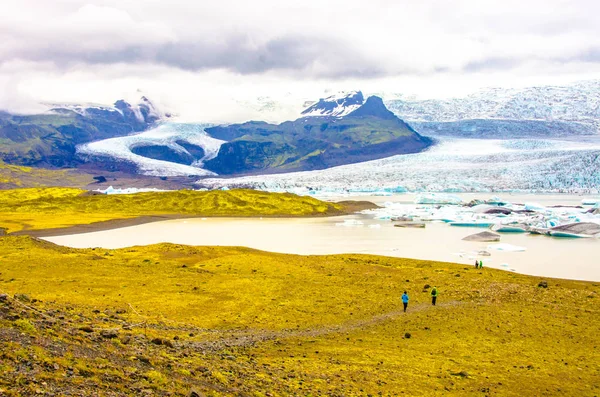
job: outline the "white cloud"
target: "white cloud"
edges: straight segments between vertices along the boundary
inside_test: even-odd
[[[254,116],[241,102],[251,102],[260,96],[271,96],[283,100],[316,98],[326,90],[362,89],[368,92],[396,91],[425,96],[447,96],[490,85],[520,86],[530,84],[549,84],[600,76],[600,26],[597,22],[600,2],[589,0],[488,0],[416,1],[408,0],[330,0],[326,2],[313,0],[198,1],[116,0],[5,0],[0,18],[0,90],[0,108],[27,108],[35,101],[74,101],[107,102],[143,90],[158,99],[169,103],[187,118],[217,121],[241,120]]]

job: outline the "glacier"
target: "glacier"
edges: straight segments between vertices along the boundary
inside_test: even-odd
[[[77,146],[77,154],[83,159],[108,158],[114,161],[126,162],[136,166],[140,174],[155,176],[204,176],[217,175],[212,172],[201,168],[204,161],[212,159],[216,157],[224,141],[210,137],[203,129],[213,125],[210,124],[164,123],[156,128],[137,134],[102,140]],[[178,143],[182,141],[201,147],[204,151],[204,156],[192,164],[188,165],[162,160],[153,159],[133,153],[132,149],[142,146],[154,145],[167,147],[176,152],[190,153]]]
[[[439,138],[437,145],[422,153],[394,156],[377,160],[340,166],[322,170],[289,173],[228,178],[209,178],[197,180],[197,185],[208,188],[242,187],[316,195],[386,192],[497,192],[510,191],[584,193],[597,194],[600,188],[600,136],[592,136],[575,139],[545,140],[541,143],[535,140],[513,140]]]
[[[502,88],[489,88],[480,90],[470,95],[461,98],[437,99],[418,99],[401,95],[385,95],[385,102],[389,109],[407,121],[424,122],[449,122],[480,119],[493,120],[533,120],[575,122],[594,126],[597,132],[600,125],[600,80],[588,80],[560,86],[543,86],[508,89]]]

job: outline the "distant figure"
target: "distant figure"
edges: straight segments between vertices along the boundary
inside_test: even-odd
[[[435,307],[438,294],[437,287],[434,286],[431,292],[432,300],[432,305]]]
[[[482,269],[483,267],[483,263],[481,259],[479,262],[479,268]]]
[[[402,300],[404,308],[404,312],[406,312],[409,300],[409,297],[406,291],[405,290],[402,296]]]
[[[479,267],[479,262],[477,259],[475,262],[475,268],[478,269]]]

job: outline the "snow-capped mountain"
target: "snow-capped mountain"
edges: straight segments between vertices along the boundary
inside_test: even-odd
[[[133,125],[135,131],[140,131],[144,129],[148,126],[171,118],[171,113],[163,110],[146,97],[142,96],[138,102],[134,104],[129,103],[124,100],[118,100],[112,105],[86,104],[46,104],[49,108],[49,113],[66,114],[72,112],[87,118],[91,118],[104,117],[117,120],[120,119]]]
[[[485,136],[491,134],[495,137],[514,136],[516,130],[519,137],[533,136],[586,135],[598,133],[600,125],[600,81],[585,81],[569,85],[533,87],[518,89],[509,89],[495,88],[485,89],[463,98],[417,100],[408,98],[388,99],[385,104],[398,116],[411,123],[417,130],[426,134],[437,135],[441,132],[453,135],[477,134]],[[470,121],[469,126],[465,122]]]
[[[321,99],[316,103],[304,110],[301,114],[304,117],[342,117],[347,115],[356,110],[364,104],[365,100],[361,91],[351,91],[351,92],[334,95]]]
[[[82,163],[76,156],[76,146],[90,142],[113,138],[147,130],[170,118],[170,114],[166,113],[146,98],[142,97],[139,102],[133,105],[123,100],[118,100],[111,106],[74,104],[46,105],[48,110],[39,114],[13,114],[4,112],[0,112],[0,160],[13,164],[36,166],[75,167]]]

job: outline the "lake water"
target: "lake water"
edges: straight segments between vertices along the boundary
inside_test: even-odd
[[[483,260],[484,266],[533,275],[551,277],[600,281],[600,239],[558,239],[545,236],[522,234],[503,234],[501,242],[527,248],[522,252],[496,251],[488,248],[491,243],[468,242],[461,239],[486,229],[463,227],[452,227],[447,224],[431,222],[423,229],[396,228],[390,221],[373,219],[373,215],[356,214],[341,217],[321,218],[197,218],[164,221],[105,231],[45,238],[46,240],[62,245],[78,248],[100,247],[107,248],[117,248],[166,242],[191,245],[245,246],[266,251],[306,255],[321,254],[356,253],[435,260],[473,265],[476,257]],[[581,196],[506,196],[513,202],[537,202],[543,205],[581,205]],[[399,195],[391,197],[363,197],[381,203],[388,201],[412,203],[411,195]],[[486,257],[477,256],[477,252],[483,250],[490,252],[492,256]],[[477,194],[472,197],[489,198],[490,194]],[[363,223],[349,226],[354,221]],[[471,195],[464,195],[467,200]]]

